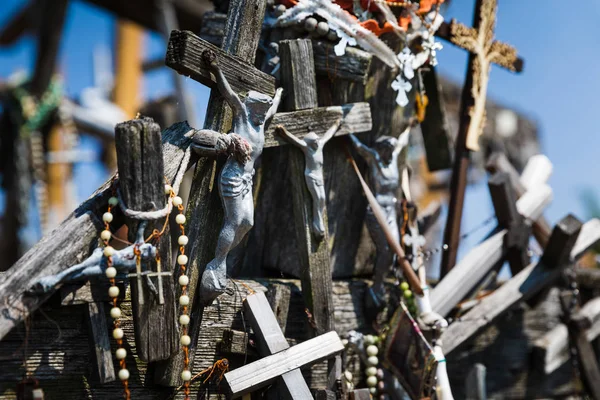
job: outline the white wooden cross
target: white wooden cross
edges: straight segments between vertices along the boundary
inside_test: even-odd
[[[257,339],[259,352],[264,358],[229,372],[224,376],[231,395],[235,399],[268,385],[278,379],[278,399],[312,399],[311,393],[300,371],[299,367],[306,367],[341,353],[345,349],[337,333],[332,331],[301,343],[293,347],[289,346],[265,296],[263,292],[256,292],[245,299],[244,304]]]

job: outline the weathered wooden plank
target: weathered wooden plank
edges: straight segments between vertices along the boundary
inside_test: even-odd
[[[95,365],[93,369],[100,383],[107,383],[115,380],[115,369],[113,363],[109,337],[109,332],[107,326],[107,317],[103,303],[92,302],[88,304],[88,319],[89,329],[91,333],[90,341],[90,345],[94,350]]]
[[[529,264],[528,247],[531,228],[525,222],[524,218],[519,214],[516,204],[517,198],[514,190],[510,182],[510,178],[507,172],[497,172],[489,179],[488,184],[492,201],[498,222],[499,227],[507,230],[504,242],[507,257],[513,276]]]
[[[290,347],[277,321],[263,292],[257,292],[245,298],[245,307],[248,312],[249,318],[258,341],[258,347],[260,355],[264,357],[273,355],[289,348]],[[281,375],[281,379],[277,384],[278,398],[287,399],[296,399],[298,400],[310,398],[310,390],[299,369],[296,368]]]
[[[445,354],[450,354],[470,338],[513,306],[518,303],[532,297],[555,280],[560,275],[565,264],[554,267],[545,266],[542,261],[531,264],[490,295],[482,299],[480,304],[460,318],[454,321],[444,333],[441,338]],[[563,240],[561,246],[568,247],[574,235],[577,239],[569,251],[570,257],[570,262],[576,261],[592,246],[600,240],[600,220],[594,218],[582,226],[573,216],[566,216],[555,228],[552,235]]]
[[[370,400],[372,397],[370,393],[369,389],[363,388],[364,389],[359,389],[353,390],[350,394],[350,400]]]
[[[287,112],[276,113],[270,125],[265,133],[265,148],[278,146],[288,144],[284,140],[276,136],[274,133],[276,125],[283,125],[291,133],[295,136],[302,138],[311,131],[321,136],[341,117],[342,123],[335,136],[340,136],[352,133],[361,133],[370,131],[372,127],[371,114],[371,109],[368,103],[363,102],[346,104],[341,106],[320,107],[311,109]]]
[[[318,106],[317,97],[317,91],[314,65],[313,58],[313,49],[311,41],[306,39],[297,39],[295,40],[284,40],[279,42],[279,53],[281,60],[281,86],[285,89],[285,94],[283,100],[283,105],[287,111],[291,111],[316,108]]]
[[[283,332],[286,332],[290,303],[290,298],[292,293],[292,289],[289,285],[281,284],[270,285],[267,297],[275,315],[279,326]]]
[[[467,400],[487,400],[486,385],[486,367],[482,364],[477,363],[473,366],[468,375],[465,383],[467,395]]]
[[[117,125],[115,131],[115,139],[119,176],[118,186],[124,203],[130,210],[141,211],[161,210],[166,203],[163,160],[160,128],[150,117],[125,122]],[[140,276],[130,279],[133,296],[134,323],[136,327],[136,344],[140,359],[149,362],[167,359],[179,349],[178,340],[179,334],[176,322],[176,312],[174,280],[158,275],[154,286],[164,294],[164,304],[160,304],[160,298],[152,293]],[[174,270],[171,254],[171,244],[168,227],[157,245],[161,263],[161,271],[169,272]],[[149,237],[154,230],[162,231],[165,222],[165,218],[148,222],[144,237]],[[129,240],[134,243],[140,221],[128,218]],[[156,262],[152,261],[145,268],[150,271],[157,271]]]
[[[365,84],[367,80],[372,57],[370,53],[353,47],[347,47],[345,54],[341,56],[337,56],[334,51],[334,46],[330,43],[312,40],[315,70],[317,75],[332,79],[341,79],[355,82]]]
[[[224,74],[234,91],[241,93],[253,90],[272,96],[275,92],[275,78],[254,68],[241,56],[237,56],[233,53],[225,53],[216,46],[200,38],[189,31],[172,31],[169,40],[165,62],[167,66],[211,88],[216,86],[216,80],[211,74],[202,57],[203,51],[212,50],[217,56],[217,61],[223,70]]]
[[[494,234],[474,248],[451,270],[430,293],[430,297],[433,310],[443,316],[447,316],[450,311],[473,289],[502,258],[505,253],[503,243],[508,230],[502,229]],[[539,216],[552,197],[552,192],[549,186],[540,186],[539,189],[529,191],[517,201],[517,209],[522,216],[527,219],[535,219]]]
[[[225,380],[233,398],[238,398],[245,394],[266,386],[273,382],[276,378],[284,374],[301,366],[308,366],[340,353],[344,350],[344,346],[341,341],[337,333],[332,331],[308,340],[288,349],[231,371],[225,374]]]
[[[102,229],[101,216],[105,212],[108,199],[111,195],[110,185],[112,178],[98,189],[88,200],[83,203],[53,231],[44,237],[17,262],[14,267],[0,277],[0,340],[4,337],[9,331],[48,299],[52,293],[41,296],[30,296],[25,293],[41,277],[55,274],[86,259],[97,245],[98,232]],[[191,128],[183,121],[164,131],[162,135],[164,164],[164,175],[171,183],[180,167],[187,169],[188,165],[181,165],[186,150],[192,142],[185,135]],[[120,227],[117,217],[113,224],[114,229]],[[74,236],[79,240],[73,241]]]
[[[189,336],[193,339],[189,348],[189,362],[193,363],[204,307],[196,290],[208,262],[213,258],[223,218],[223,210],[216,184],[224,163],[204,158],[199,161],[195,171],[187,208],[187,222],[186,231],[190,241],[188,270],[189,284],[187,288],[190,299],[191,321],[189,328]],[[248,75],[255,58],[267,0],[230,0],[222,48],[216,49],[217,59],[225,53],[242,61],[243,69],[239,70],[231,79],[241,81],[240,78]],[[217,90],[211,90],[204,128],[219,132],[227,132],[231,126],[232,111]],[[180,382],[180,374],[184,364],[184,355],[180,351],[156,371],[157,379],[162,384],[170,386],[178,386]],[[269,76],[270,88],[264,93],[272,95],[275,91],[273,78]],[[255,85],[245,89],[261,90]],[[195,66],[205,71],[205,67]],[[218,63],[226,61],[219,58]],[[195,42],[202,41],[198,38]],[[202,57],[200,52],[197,56]]]

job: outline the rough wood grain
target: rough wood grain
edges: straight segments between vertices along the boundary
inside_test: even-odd
[[[254,68],[249,64],[254,60],[247,60],[243,56],[225,52],[214,45],[200,38],[191,32],[187,31],[172,31],[169,40],[165,62],[167,66],[207,86],[216,87],[216,80],[211,74],[204,61],[202,55],[205,50],[212,50],[217,56],[217,60],[233,90],[237,92],[242,93],[253,90],[272,96],[275,92],[275,78]]]
[[[484,241],[471,250],[440,282],[430,293],[430,297],[433,310],[446,317],[450,311],[499,263],[505,253],[504,242],[508,230],[501,229],[490,236]],[[517,201],[517,208],[520,214],[527,219],[534,219],[541,215],[542,210],[549,202],[552,196],[552,190],[547,186],[543,186],[537,190],[529,191]]]
[[[88,304],[88,319],[89,329],[91,333],[90,338],[90,346],[94,349],[93,358],[96,364],[93,368],[96,375],[100,383],[107,383],[115,380],[115,369],[113,363],[109,338],[110,338],[107,326],[107,317],[103,303],[92,302]]]
[[[479,364],[479,363],[474,365],[472,369],[469,372],[465,383],[467,395],[467,400],[487,400],[486,385],[486,368],[483,364]]]
[[[115,139],[119,177],[118,185],[123,200],[129,209],[139,211],[149,211],[162,209],[166,203],[166,197],[164,191],[164,171],[160,127],[149,118],[128,121],[117,125],[115,131]],[[176,322],[176,311],[174,282],[172,278],[158,276],[154,283],[158,291],[161,284],[164,295],[164,304],[159,304],[159,298],[150,291],[141,276],[131,279],[134,309],[134,323],[136,327],[136,343],[140,359],[150,362],[167,359],[179,349],[178,340],[179,334]],[[171,254],[171,245],[168,227],[157,245],[161,261],[161,269],[166,272],[174,271]],[[155,229],[161,231],[165,223],[165,218],[149,222],[143,237],[149,237]],[[140,221],[128,218],[129,240],[134,243]],[[145,266],[148,271],[157,271],[156,262],[152,261]]]
[[[225,374],[225,379],[233,398],[238,398],[245,394],[266,386],[285,373],[303,366],[308,366],[328,358],[343,351],[344,347],[337,333],[332,331],[301,343],[295,346],[231,371]]]
[[[454,321],[444,333],[441,338],[445,354],[450,354],[474,335],[505,312],[518,303],[530,298],[553,282],[567,265],[563,264],[553,267],[546,266],[542,261],[531,264],[490,295],[482,299],[480,304],[460,318]],[[569,263],[577,260],[593,245],[600,240],[600,220],[594,219],[589,221],[582,227],[577,225],[577,220],[571,216],[567,216],[555,227],[552,236],[562,239],[562,245],[568,248],[571,243]],[[571,244],[574,235],[577,242]]]
[[[372,57],[370,53],[353,47],[347,47],[345,54],[341,56],[337,56],[334,51],[334,47],[331,43],[312,40],[315,70],[317,75],[330,79],[341,79],[356,82],[361,84],[365,84],[367,80]]]
[[[194,361],[197,340],[199,335],[203,312],[203,305],[198,301],[199,296],[196,290],[207,263],[214,257],[214,253],[223,218],[223,211],[216,183],[223,166],[223,161],[215,161],[204,158],[199,161],[196,167],[187,208],[187,222],[186,231],[190,241],[188,272],[189,279],[188,292],[190,298],[191,322],[189,328],[189,336],[193,339],[190,348],[190,362]],[[238,77],[231,77],[240,81],[240,76],[247,76],[253,68],[247,68],[254,62],[267,0],[230,0],[227,20],[221,49],[216,49],[217,58],[226,54],[241,60],[243,68],[237,71]],[[217,90],[211,90],[204,128],[220,132],[227,132],[231,126],[232,111]],[[180,372],[183,366],[183,353],[179,352],[157,370],[156,379],[162,384],[169,386],[178,386],[180,382]],[[274,82],[270,77],[271,87],[263,89],[264,93],[272,95],[275,91]],[[247,88],[261,91],[258,87],[252,86]],[[198,38],[193,38],[195,44],[202,41]],[[218,62],[225,62],[221,57]]]
[[[290,347],[277,321],[263,292],[257,292],[245,298],[245,308],[248,314],[254,332],[257,338],[259,352],[261,356],[266,357],[280,352]],[[281,375],[280,379],[277,383],[277,397],[283,399],[294,399],[298,400],[310,398],[310,390],[299,369],[294,369]]]
[[[28,315],[34,311],[50,297],[52,293],[42,296],[28,296],[24,293],[41,277],[54,274],[82,261],[89,256],[97,244],[97,237],[102,228],[101,217],[106,210],[108,199],[111,195],[109,180],[55,229],[43,238],[31,249],[6,273],[0,277],[0,340]],[[162,136],[164,164],[164,174],[168,181],[172,182],[179,168],[188,168],[181,165],[185,151],[192,142],[184,136],[191,128],[183,121],[164,131]],[[117,229],[122,225],[123,221],[116,217],[112,228]],[[74,237],[79,239],[73,242]]]

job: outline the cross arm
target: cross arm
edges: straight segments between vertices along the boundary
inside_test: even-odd
[[[477,38],[477,31],[473,28],[466,26],[453,19],[449,22],[443,22],[434,35],[470,52],[475,52],[475,49],[471,46],[467,45],[462,41],[458,39],[458,35],[455,33],[459,30],[464,33],[468,33],[470,37]],[[510,71],[519,73],[523,71],[524,63],[524,59],[517,56],[516,49],[509,45],[498,41],[494,41],[491,46],[491,51],[501,54],[504,57],[491,59],[493,63]]]
[[[365,102],[363,103],[353,103],[340,106],[321,107],[317,108],[298,111],[278,113],[274,116],[270,125],[265,134],[265,148],[278,146],[286,143],[282,139],[278,138],[275,132],[275,127],[279,125],[283,126],[294,136],[301,138],[310,132],[314,132],[320,137],[324,136],[328,128],[335,124],[338,119],[343,118],[339,129],[335,132],[335,136],[345,135],[351,133],[358,133],[371,131],[372,126],[371,113],[369,104]]]
[[[165,63],[176,71],[212,88],[216,86],[217,82],[209,67],[205,62],[203,56],[205,51],[212,51],[216,56],[216,60],[233,91],[239,94],[250,90],[254,90],[271,96],[275,95],[275,78],[255,68],[236,56],[227,53],[210,43],[200,38],[191,32],[174,30],[170,35]]]

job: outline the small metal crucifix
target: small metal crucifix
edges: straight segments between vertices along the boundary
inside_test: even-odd
[[[157,262],[156,271],[146,271],[142,272],[141,263],[136,264],[136,272],[127,275],[127,278],[137,278],[138,296],[138,304],[145,304],[144,293],[142,286],[142,277],[146,277],[146,282],[150,290],[154,293],[158,295],[158,304],[162,305],[165,304],[163,281],[162,276],[172,276],[172,272],[166,271],[162,271],[160,262]],[[157,277],[158,288],[155,287],[150,278],[153,277]]]

